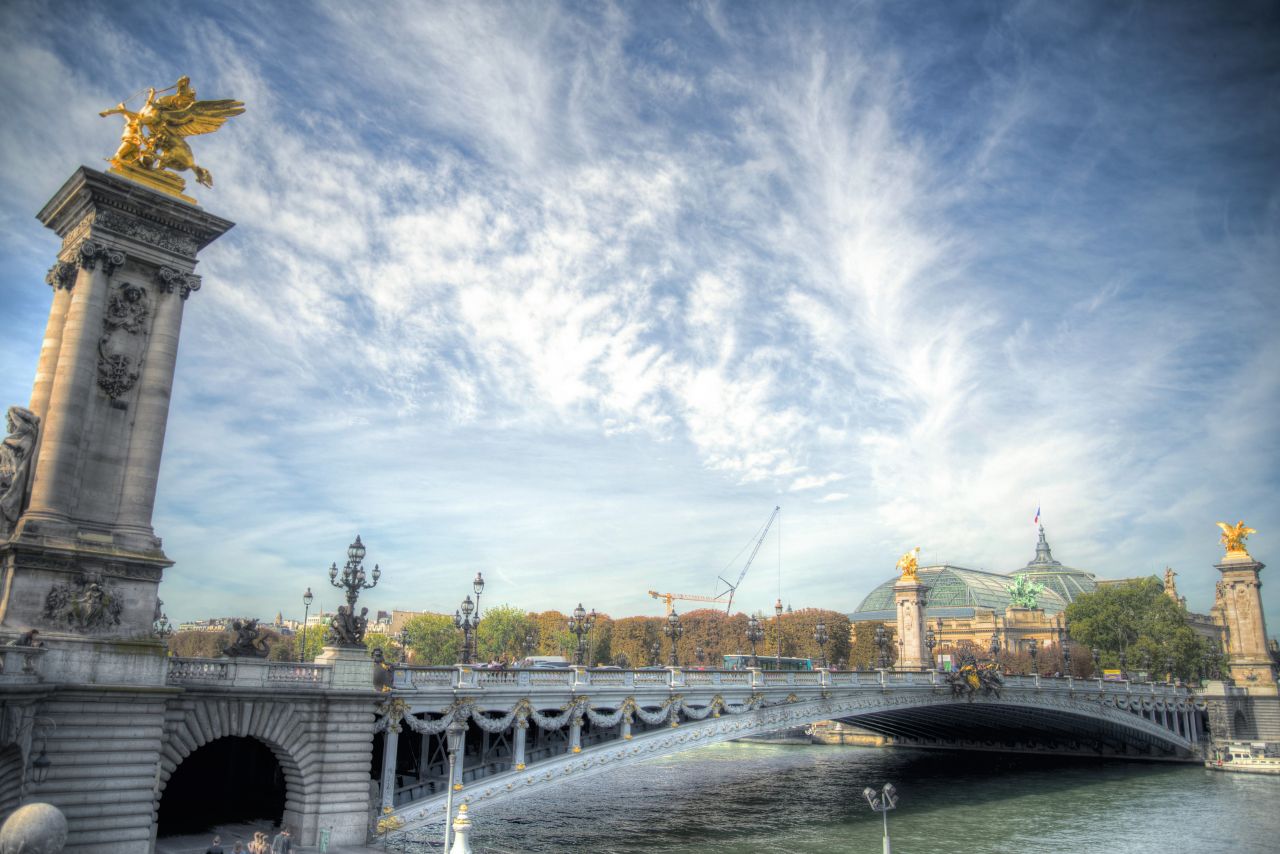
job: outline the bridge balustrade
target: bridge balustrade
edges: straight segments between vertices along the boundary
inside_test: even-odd
[[[0,684],[33,683],[40,680],[40,662],[46,651],[44,647],[24,646],[0,646]]]
[[[245,658],[211,659],[170,657],[168,661],[167,683],[175,685],[207,686],[220,684],[235,688],[276,687],[287,685],[292,688],[328,688],[332,683],[332,667],[328,665],[287,662],[274,662]]]

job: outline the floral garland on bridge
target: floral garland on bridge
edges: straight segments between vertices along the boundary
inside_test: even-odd
[[[547,715],[534,708],[528,699],[523,699],[500,716],[492,718],[478,710],[473,700],[463,698],[454,701],[437,719],[417,718],[403,699],[396,698],[381,705],[378,710],[380,717],[375,726],[375,731],[401,732],[401,722],[419,735],[440,735],[455,719],[465,723],[469,718],[483,731],[494,734],[507,730],[517,718],[532,720],[541,730],[559,730],[575,718],[586,717],[594,726],[604,728],[615,726],[625,718],[637,718],[648,725],[660,725],[669,721],[676,722],[682,713],[688,720],[701,721],[710,716],[719,717],[722,712],[735,715],[757,710],[763,705],[763,694],[754,694],[741,704],[729,704],[718,694],[705,706],[690,706],[681,695],[676,694],[652,710],[641,707],[634,697],[628,697],[611,712],[603,712],[591,707],[589,697],[581,696],[558,708],[559,714]]]

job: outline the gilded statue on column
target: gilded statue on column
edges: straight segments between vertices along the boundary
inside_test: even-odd
[[[186,184],[177,171],[191,171],[201,185],[212,188],[212,174],[206,169],[198,165],[186,137],[210,133],[219,129],[227,119],[244,113],[244,103],[233,99],[199,100],[187,76],[182,76],[173,87],[161,90],[148,87],[145,101],[137,111],[129,110],[124,102],[101,112],[100,116],[121,115],[125,121],[120,146],[109,160],[112,172],[190,201],[195,200],[182,194]]]
[[[1245,545],[1245,541],[1249,535],[1256,533],[1256,530],[1245,526],[1242,520],[1233,526],[1223,522],[1217,522],[1218,527],[1223,531],[1220,541],[1226,550],[1226,558],[1240,560],[1251,559]]]
[[[897,568],[901,573],[901,580],[914,582],[918,580],[917,572],[918,570],[918,554],[921,548],[917,547],[913,551],[909,551],[902,556],[897,563]]]

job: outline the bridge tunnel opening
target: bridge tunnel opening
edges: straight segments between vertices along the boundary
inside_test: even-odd
[[[218,825],[249,823],[267,823],[275,827],[282,819],[286,802],[286,784],[282,768],[272,751],[258,739],[248,737],[228,736],[216,739],[197,749],[176,767],[162,794],[159,807],[157,835],[162,837],[205,832]]]

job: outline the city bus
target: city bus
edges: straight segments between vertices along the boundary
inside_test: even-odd
[[[812,659],[804,658],[757,655],[758,668],[765,670],[810,671],[814,669]],[[740,670],[749,669],[752,656],[748,654],[727,654],[723,655],[724,670]]]

